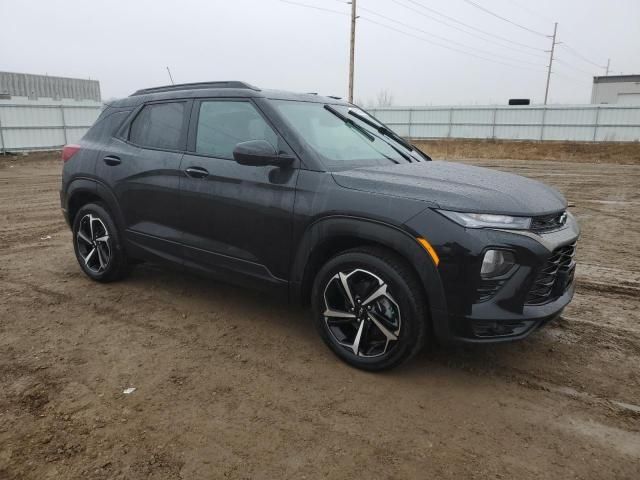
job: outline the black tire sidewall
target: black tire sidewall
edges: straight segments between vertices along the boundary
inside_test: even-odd
[[[419,347],[419,343],[424,336],[425,320],[421,306],[417,304],[420,300],[411,289],[410,285],[402,275],[382,259],[364,252],[348,252],[332,258],[319,271],[314,282],[312,293],[312,305],[314,324],[323,340],[337,356],[349,364],[361,369],[375,371],[395,367],[413,355]],[[379,357],[369,358],[357,356],[338,343],[328,329],[323,315],[324,307],[324,289],[331,278],[340,271],[350,271],[356,268],[361,268],[369,271],[380,277],[389,287],[389,291],[400,308],[401,320],[401,326],[399,338],[391,351]]]
[[[113,280],[118,275],[122,268],[125,258],[120,239],[116,226],[109,213],[103,205],[96,203],[92,203],[81,207],[75,216],[72,230],[74,251],[79,265],[87,276],[96,281],[105,282]],[[85,265],[78,249],[77,234],[81,220],[85,216],[90,213],[100,219],[105,225],[108,231],[111,250],[111,257],[105,270],[98,273],[92,271]]]

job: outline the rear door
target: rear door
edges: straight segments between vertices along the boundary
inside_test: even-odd
[[[99,179],[105,182],[115,196],[122,214],[127,244],[138,255],[181,262],[181,249],[179,245],[181,233],[181,223],[179,207],[180,183],[180,164],[186,144],[188,120],[192,101],[149,102],[141,107],[121,134],[121,138],[114,138],[98,160],[96,172]]]
[[[234,161],[232,151],[238,143],[258,139],[268,141],[281,153],[293,156],[293,152],[254,103],[248,99],[211,98],[194,101],[189,135],[188,150],[182,160],[181,195],[181,213],[184,223],[184,265],[202,270],[228,281],[285,292],[290,259],[292,218],[296,182],[298,174],[298,161],[286,168],[271,166],[243,166]]]

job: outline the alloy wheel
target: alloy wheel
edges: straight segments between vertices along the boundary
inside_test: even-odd
[[[111,245],[109,233],[103,221],[89,212],[80,220],[76,237],[76,241],[79,255],[87,268],[94,273],[101,273],[106,270],[111,258]]]
[[[327,328],[337,343],[355,355],[362,357],[377,357],[385,354],[397,344],[401,326],[401,315],[399,306],[389,291],[389,287],[380,277],[369,271],[360,268],[347,272],[339,272],[330,279],[324,290],[324,310],[323,314]]]

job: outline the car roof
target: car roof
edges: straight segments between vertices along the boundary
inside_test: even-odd
[[[253,98],[263,98],[279,100],[292,100],[319,103],[341,104],[348,105],[346,101],[334,96],[321,96],[314,93],[297,93],[279,90],[261,89],[245,82],[235,81],[227,81],[205,82],[175,85],[169,85],[139,90],[128,97],[110,102],[109,106],[117,108],[135,106],[148,102],[175,99],[182,99],[206,97]]]

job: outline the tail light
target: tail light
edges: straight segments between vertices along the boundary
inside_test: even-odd
[[[62,152],[62,161],[65,162],[72,158],[81,148],[79,145],[75,144],[64,145]]]

